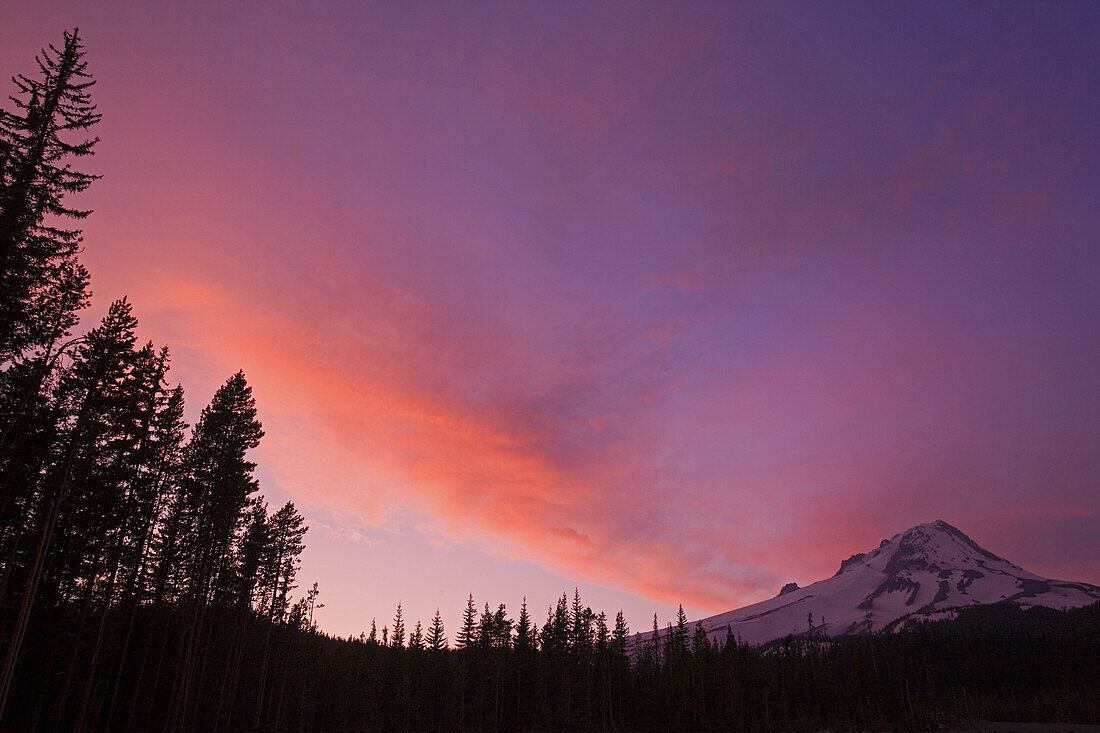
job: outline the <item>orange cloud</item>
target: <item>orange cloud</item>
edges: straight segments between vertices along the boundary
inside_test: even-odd
[[[514,554],[534,559],[563,574],[713,609],[773,581],[769,573],[747,568],[712,568],[685,574],[684,567],[701,567],[700,548],[685,547],[636,520],[656,498],[644,485],[637,457],[645,445],[616,434],[624,415],[592,416],[579,430],[595,446],[571,446],[558,440],[559,424],[545,424],[536,402],[549,395],[529,394],[526,406],[473,402],[423,378],[418,347],[398,340],[390,352],[385,343],[363,344],[341,338],[328,324],[300,321],[285,305],[252,292],[246,301],[210,277],[190,279],[179,273],[169,280],[141,278],[156,295],[155,330],[229,369],[243,366],[256,392],[267,433],[262,450],[263,462],[300,501],[338,513],[352,512],[371,522],[383,521],[391,508],[405,506],[438,518],[441,530],[455,538],[494,537]],[[597,461],[585,457],[592,450],[607,450]],[[500,356],[487,351],[479,356],[490,361]],[[138,309],[147,293],[137,292]]]

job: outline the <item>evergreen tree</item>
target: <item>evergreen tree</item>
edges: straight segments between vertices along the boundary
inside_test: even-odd
[[[447,647],[447,640],[444,633],[444,625],[439,610],[437,609],[428,632],[426,643],[429,650],[437,652],[444,651]]]
[[[476,624],[477,612],[472,593],[470,593],[467,604],[463,614],[462,624],[456,636],[455,649],[466,649],[474,645],[477,640],[477,628]]]
[[[314,611],[324,607],[326,604],[317,602],[319,591],[318,584],[316,581],[307,593],[308,615],[308,624],[307,628],[312,631],[316,631],[317,625],[314,619]]]
[[[73,531],[62,532],[62,538],[75,542],[71,548],[59,547],[59,553],[70,561],[65,582],[81,585],[100,600],[103,608],[112,603],[116,590],[131,587],[139,568],[149,529],[162,490],[164,435],[159,434],[158,414],[166,405],[167,350],[156,351],[150,343],[134,353],[131,344],[121,376],[112,382],[109,402],[96,420],[97,433],[91,459],[78,459],[74,467],[69,503],[73,506],[68,523]]]
[[[586,649],[588,638],[587,630],[584,628],[585,622],[584,610],[579,593],[579,588],[575,587],[574,595],[569,614],[572,624],[569,630],[568,641],[570,647],[575,650],[582,651]]]
[[[687,618],[681,603],[678,608],[676,625],[670,637],[670,641],[675,654],[681,655],[685,654],[688,648],[688,641],[689,635]]]
[[[492,617],[492,645],[498,648],[507,649],[511,647],[513,622],[507,617],[506,605],[502,603],[494,613]]]
[[[519,616],[517,620],[515,629],[516,633],[514,646],[518,654],[521,658],[536,649],[537,643],[536,629],[531,619],[527,609],[526,598],[524,597],[522,602]]]
[[[569,647],[571,621],[567,596],[563,593],[553,608],[548,610],[548,618],[542,629],[540,644],[544,649],[555,652],[565,652]]]
[[[595,686],[599,691],[600,706],[599,719],[602,727],[607,728],[613,719],[612,676],[612,659],[610,651],[611,636],[606,614],[601,610],[595,617],[594,665],[597,675]]]
[[[36,451],[33,435],[49,423],[50,388],[62,356],[82,342],[82,338],[68,339],[78,320],[77,312],[87,305],[87,272],[79,263],[69,262],[58,267],[54,280],[43,286],[40,301],[40,326],[30,330],[41,335],[27,339],[37,346],[36,350],[20,354],[0,372],[0,471],[6,471],[13,458],[25,463],[28,458],[41,462],[44,451]],[[8,494],[4,491],[0,496],[0,506],[5,505]]]
[[[271,527],[268,520],[266,504],[261,496],[252,500],[246,523],[246,530],[240,545],[237,572],[238,587],[236,591],[237,602],[246,606],[251,606],[261,570],[261,565],[264,555],[268,552],[271,541]]]
[[[602,610],[595,618],[595,647],[599,652],[604,653],[608,650],[610,642],[610,631],[607,622],[607,616]]]
[[[693,640],[693,651],[697,654],[708,652],[710,649],[710,641],[701,621],[697,622]]]
[[[403,648],[405,641],[405,628],[401,603],[399,601],[394,618],[394,624],[392,636],[392,645],[397,648]]]
[[[137,593],[149,590],[143,584],[148,573],[155,528],[174,490],[174,482],[178,477],[186,426],[183,417],[184,402],[182,388],[170,388],[166,378],[169,362],[167,347],[154,352],[150,343],[138,353],[133,374],[133,415],[128,419],[134,434],[131,458],[127,466],[125,479],[132,507],[121,537],[120,576],[126,597],[133,598]]]
[[[537,625],[533,623],[527,608],[525,596],[522,601],[519,616],[515,625],[516,632],[514,643],[517,673],[516,678],[516,700],[517,718],[521,728],[526,724],[528,705],[525,700],[527,689],[530,685],[528,680],[534,679],[536,668],[535,663],[537,652]]]
[[[490,612],[488,603],[486,603],[478,621],[476,634],[477,644],[484,649],[493,646],[495,635],[494,615]]]
[[[657,614],[655,612],[653,619],[653,625],[651,638],[648,646],[655,665],[659,665],[661,658],[661,648],[660,643],[661,639]]]
[[[257,446],[264,433],[257,419],[253,396],[242,372],[238,372],[217,390],[210,404],[203,410],[187,448],[181,492],[184,515],[188,533],[182,540],[186,549],[183,560],[189,594],[201,605],[212,599],[225,571],[230,549],[250,495],[259,488],[253,474],[256,464],[246,459],[246,453]]]
[[[199,652],[207,642],[209,618],[206,611],[216,598],[227,600],[232,586],[232,552],[250,495],[259,488],[253,473],[256,464],[246,459],[247,452],[257,446],[263,434],[251,390],[242,372],[238,372],[217,390],[211,402],[201,413],[186,451],[175,519],[182,524],[177,529],[182,576],[188,603],[186,640],[181,647],[181,658],[178,666],[170,730],[178,731],[190,730],[196,709],[193,704],[194,689],[202,687],[204,669],[198,664]]]
[[[425,648],[424,636],[421,623],[421,622],[418,620],[409,638],[409,649],[422,650]]]
[[[27,625],[37,598],[39,583],[46,568],[54,538],[74,475],[79,479],[96,469],[100,440],[109,433],[120,390],[132,362],[136,323],[128,302],[124,299],[113,304],[100,326],[92,330],[78,352],[76,363],[60,389],[63,395],[58,400],[68,406],[69,422],[62,452],[43,475],[38,526],[38,543],[30,562],[16,620],[0,674],[0,714],[4,708]],[[75,504],[78,513],[67,513],[62,524],[60,548],[54,548],[53,572],[58,581],[50,586],[57,589],[85,569],[80,562],[88,556],[81,539],[95,547],[101,547],[103,538],[95,534],[97,513],[80,515],[85,505],[78,500]],[[91,600],[91,589],[84,585],[84,598]],[[76,591],[76,584],[68,584],[68,592]]]
[[[266,614],[274,621],[280,621],[286,612],[288,594],[296,587],[295,580],[300,564],[300,556],[305,547],[303,539],[308,529],[293,503],[289,501],[269,518],[270,541],[266,547],[261,575],[263,587],[258,610]]]
[[[612,696],[612,719],[614,728],[614,721],[623,719],[624,678],[630,673],[630,659],[628,655],[629,629],[622,611],[619,610],[616,615],[609,651],[612,680],[609,684],[613,686]]]
[[[615,624],[612,639],[611,647],[616,657],[624,661],[627,659],[627,651],[629,636],[629,628],[626,622],[622,611],[621,610],[616,613]]]
[[[178,598],[182,592],[182,574],[180,565],[185,516],[181,485],[185,455],[185,433],[188,427],[183,419],[184,397],[182,387],[178,386],[169,393],[162,411],[158,414],[156,431],[162,444],[160,469],[161,473],[160,498],[157,504],[150,537],[148,594],[154,607]]]
[[[67,510],[58,515],[56,544],[52,550],[54,582],[50,585],[61,588],[62,595],[71,595],[76,587],[87,589],[88,575],[110,541],[114,512],[124,510],[122,463],[132,435],[124,413],[130,405],[130,378],[135,359],[135,330],[137,323],[127,299],[114,302],[100,325],[89,333],[74,357],[74,363],[57,388],[57,400],[65,406],[68,430],[56,459],[44,472],[44,492],[63,498]]]
[[[286,624],[289,628],[303,631],[307,630],[309,626],[308,615],[308,602],[305,597],[301,597],[292,605],[287,616]],[[385,638],[385,628],[383,631],[383,638]]]
[[[56,338],[65,327],[58,328],[86,303],[87,274],[74,261],[81,241],[81,231],[57,226],[54,218],[84,219],[89,212],[66,206],[64,196],[83,191],[98,177],[73,169],[73,159],[91,155],[98,138],[82,136],[101,119],[88,93],[94,81],[87,71],[84,51],[76,29],[64,33],[61,50],[51,45],[36,58],[38,77],[14,76],[18,96],[11,97],[16,110],[0,114],[0,364],[14,358],[30,347],[43,346]]]

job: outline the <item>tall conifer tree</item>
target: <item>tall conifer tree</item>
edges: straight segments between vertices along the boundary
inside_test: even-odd
[[[257,418],[254,398],[242,372],[238,372],[217,390],[211,402],[202,412],[187,449],[181,492],[189,532],[183,543],[186,548],[183,560],[190,595],[202,603],[209,601],[228,568],[229,550],[251,494],[259,488],[253,473],[256,464],[246,458],[246,454],[257,445],[264,432]]]
[[[73,160],[90,155],[98,139],[86,134],[101,119],[88,93],[93,84],[77,30],[65,32],[61,49],[51,45],[37,56],[38,74],[34,77],[16,75],[17,96],[10,97],[16,109],[0,114],[0,364],[14,358],[29,348],[46,345],[58,332],[57,308],[60,303],[62,313],[71,313],[85,304],[87,277],[75,260],[82,232],[57,226],[57,218],[83,219],[89,212],[67,206],[64,196],[85,190],[98,176],[74,170]]]
[[[178,732],[191,728],[194,709],[192,702],[193,690],[202,683],[198,661],[199,651],[206,640],[207,608],[215,598],[228,596],[232,578],[231,551],[250,496],[259,487],[254,476],[255,463],[247,459],[246,453],[257,446],[264,432],[257,418],[253,396],[242,372],[238,372],[217,390],[210,404],[202,411],[187,449],[180,489],[180,557],[189,605],[186,639],[181,648],[170,729]]]
[[[463,614],[462,624],[456,636],[455,647],[458,649],[465,649],[471,647],[475,643],[477,634],[477,628],[476,624],[477,612],[472,593],[470,593],[467,604]]]
[[[303,539],[308,529],[293,503],[289,501],[269,518],[270,540],[263,561],[263,582],[266,586],[262,591],[260,612],[265,611],[264,603],[268,604],[265,610],[273,621],[281,621],[286,612],[288,593],[296,587],[295,581],[300,562],[300,556],[305,547]]]
[[[61,513],[74,473],[87,471],[94,464],[99,441],[110,421],[109,416],[132,360],[136,324],[129,303],[124,299],[113,304],[100,326],[92,330],[79,352],[77,362],[63,387],[71,418],[64,443],[58,459],[44,475],[37,546],[30,561],[19,609],[0,673],[0,716],[4,709],[28,622],[37,598],[39,583],[45,570]],[[66,523],[69,533],[80,532],[78,518],[69,514]],[[91,543],[101,539],[86,533],[84,538]],[[65,569],[54,564],[55,572],[62,573]]]
[[[405,641],[405,628],[402,607],[399,601],[394,618],[394,626],[392,636],[392,646],[403,649]]]
[[[437,608],[427,635],[426,644],[429,650],[438,652],[447,648],[447,640],[444,631],[444,625],[439,611]]]

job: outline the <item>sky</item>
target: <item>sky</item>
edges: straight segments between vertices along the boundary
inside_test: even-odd
[[[555,598],[576,588],[593,608],[624,612],[634,630],[671,617],[681,602],[692,619],[731,609],[834,574],[841,561],[910,526],[942,517],[992,551],[1045,576],[1100,584],[1100,8],[1094,3],[851,3],[42,2],[0,8],[0,73],[31,72],[37,49],[79,26],[102,118],[96,155],[83,167],[104,177],[72,203],[88,208],[83,259],[93,274],[93,320],[117,297],[130,296],[144,337],[170,346],[193,420],[221,382],[242,368],[254,390],[266,435],[256,455],[263,494],[275,505],[292,499],[310,523],[299,584],[319,583],[321,628],[342,636],[387,623],[401,601],[407,619],[428,621],[438,606],[452,637],[467,596],[516,611],[524,596],[539,621]]]

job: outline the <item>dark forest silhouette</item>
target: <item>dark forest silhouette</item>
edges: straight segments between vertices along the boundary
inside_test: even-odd
[[[192,427],[184,423],[184,390],[169,381],[169,349],[137,342],[131,303],[118,299],[98,325],[79,333],[79,313],[89,304],[89,276],[78,259],[83,237],[73,225],[88,215],[65,199],[91,186],[98,176],[77,170],[98,142],[91,132],[98,120],[82,46],[75,29],[39,55],[35,74],[15,77],[16,93],[0,121],[0,640],[4,647],[0,723],[5,730],[82,731],[121,730],[219,731],[406,730],[750,730],[848,728],[926,729],[953,718],[1100,721],[1100,605],[1066,612],[1005,606],[969,609],[955,621],[924,624],[904,632],[825,640],[807,634],[753,650],[731,636],[717,645],[683,615],[644,642],[634,642],[620,611],[613,619],[586,606],[578,594],[561,596],[540,625],[523,604],[514,620],[505,606],[478,605],[470,595],[452,649],[438,611],[427,626],[407,621],[399,604],[393,620],[350,639],[331,638],[317,629],[318,586],[293,597],[307,526],[291,502],[277,509],[264,502],[248,454],[264,436],[244,373],[229,376]]]

